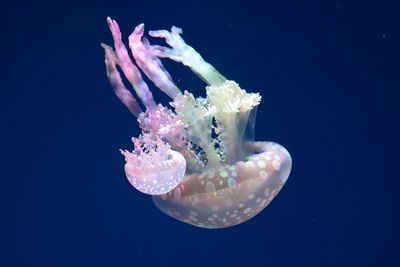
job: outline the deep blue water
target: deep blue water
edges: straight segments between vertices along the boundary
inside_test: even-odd
[[[1,1],[0,12],[2,21],[1,40],[2,51],[0,113],[1,130],[0,223],[0,266],[309,266],[399,266],[398,203],[398,136],[399,44],[400,36],[399,9],[394,1],[258,1],[181,1],[142,1],[45,2]],[[244,88],[262,93],[263,99],[258,111],[255,139],[275,141],[285,146],[293,157],[293,170],[283,190],[262,213],[242,225],[222,230],[208,230],[193,227],[174,220],[163,214],[154,206],[150,198],[136,191],[128,184],[123,171],[123,159],[117,149],[131,147],[130,138],[139,132],[136,121],[114,96],[106,77],[101,42],[112,43],[105,20],[108,15],[117,20],[125,37],[142,21],[148,29],[161,29],[176,25],[183,28],[185,41],[196,49],[225,76],[238,82]],[[196,95],[204,94],[204,84],[186,68],[171,62],[164,62],[180,88],[190,90]],[[165,103],[169,100],[160,92],[155,92],[156,100]]]

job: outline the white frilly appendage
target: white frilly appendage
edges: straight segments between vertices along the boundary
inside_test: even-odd
[[[157,56],[161,58],[168,58],[177,62],[179,62],[190,68],[196,74],[209,85],[220,85],[225,82],[226,78],[221,74],[210,64],[203,59],[199,53],[195,51],[192,47],[186,44],[180,35],[182,34],[182,29],[174,26],[171,28],[171,32],[164,30],[153,31],[149,31],[149,36],[163,38],[166,40],[167,44],[171,46],[171,48],[164,47],[155,45],[151,46],[147,46],[148,51],[153,55]]]

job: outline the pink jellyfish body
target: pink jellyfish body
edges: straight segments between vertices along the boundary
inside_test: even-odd
[[[151,45],[144,35],[144,24],[140,24],[129,37],[129,46],[136,64],[133,63],[122,40],[118,24],[114,20],[106,18],[114,40],[114,49],[104,44],[107,74],[116,95],[138,120],[142,133],[138,138],[132,138],[134,149],[121,151],[126,160],[125,171],[128,180],[137,190],[153,196],[154,203],[160,210],[174,218],[192,225],[207,228],[222,228],[237,225],[253,217],[266,207],[282,188],[290,173],[292,164],[290,155],[285,148],[273,142],[254,142],[253,137],[256,109],[262,99],[258,93],[249,93],[239,87],[237,83],[224,77],[181,38],[181,29],[173,26],[170,32],[165,30],[148,32],[150,36],[164,38],[170,47]],[[160,58],[168,58],[181,63],[188,67],[206,83],[206,97],[195,98],[187,91],[181,92],[161,63]],[[162,91],[172,98],[171,109],[155,103],[151,92],[142,77],[141,71]],[[132,94],[124,85],[118,70],[118,65],[146,109],[143,111]]]
[[[171,149],[159,139],[148,140],[147,144],[149,144],[153,147],[142,150],[146,143],[141,143],[142,140],[133,139],[135,147],[135,151],[140,153],[131,153],[127,151],[120,151],[126,157],[125,172],[130,183],[138,190],[144,193],[152,195],[161,195],[169,192],[178,186],[185,174],[186,168],[186,162],[182,154]]]

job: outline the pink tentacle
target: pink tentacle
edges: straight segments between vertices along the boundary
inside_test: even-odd
[[[124,74],[135,90],[135,91],[147,109],[155,109],[156,107],[152,94],[149,89],[147,85],[143,80],[142,76],[139,70],[132,62],[125,46],[122,42],[121,37],[121,33],[117,22],[108,17],[107,22],[111,32],[114,40],[114,44],[116,55],[118,59],[118,63],[124,73]]]
[[[105,50],[105,62],[107,71],[107,75],[111,85],[116,95],[120,100],[129,110],[134,116],[138,118],[142,110],[134,97],[130,92],[124,85],[122,81],[121,77],[116,67],[117,63],[116,62],[116,57],[114,52],[111,47],[104,44],[101,45]]]
[[[146,47],[149,43],[147,41],[141,42],[144,30],[144,24],[139,24],[136,28],[133,33],[129,37],[129,45],[133,55],[137,64],[140,68],[146,75],[159,89],[165,93],[170,97],[174,99],[179,95],[181,95],[179,88],[174,84],[168,72],[166,72],[159,59],[156,57],[150,54]]]

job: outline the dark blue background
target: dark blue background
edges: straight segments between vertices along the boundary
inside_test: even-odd
[[[2,1],[0,6],[1,28],[1,80],[0,117],[1,123],[0,266],[396,266],[399,251],[397,190],[399,186],[397,141],[399,120],[397,92],[399,88],[399,10],[394,1],[233,1],[132,1],[31,2]],[[244,88],[261,93],[263,97],[256,126],[256,139],[277,141],[289,150],[293,158],[293,170],[284,188],[271,205],[255,218],[239,226],[221,230],[205,230],[181,223],[162,214],[152,203],[150,198],[134,190],[126,180],[119,148],[131,148],[130,137],[138,134],[137,123],[113,94],[106,77],[101,42],[112,43],[106,23],[106,15],[118,20],[125,39],[138,23],[145,22],[147,29],[161,29],[176,25],[183,28],[185,40],[227,77],[236,80]],[[181,89],[189,89],[196,95],[204,94],[204,84],[186,68],[172,62],[165,62]],[[161,92],[155,92],[157,101],[169,101]]]

